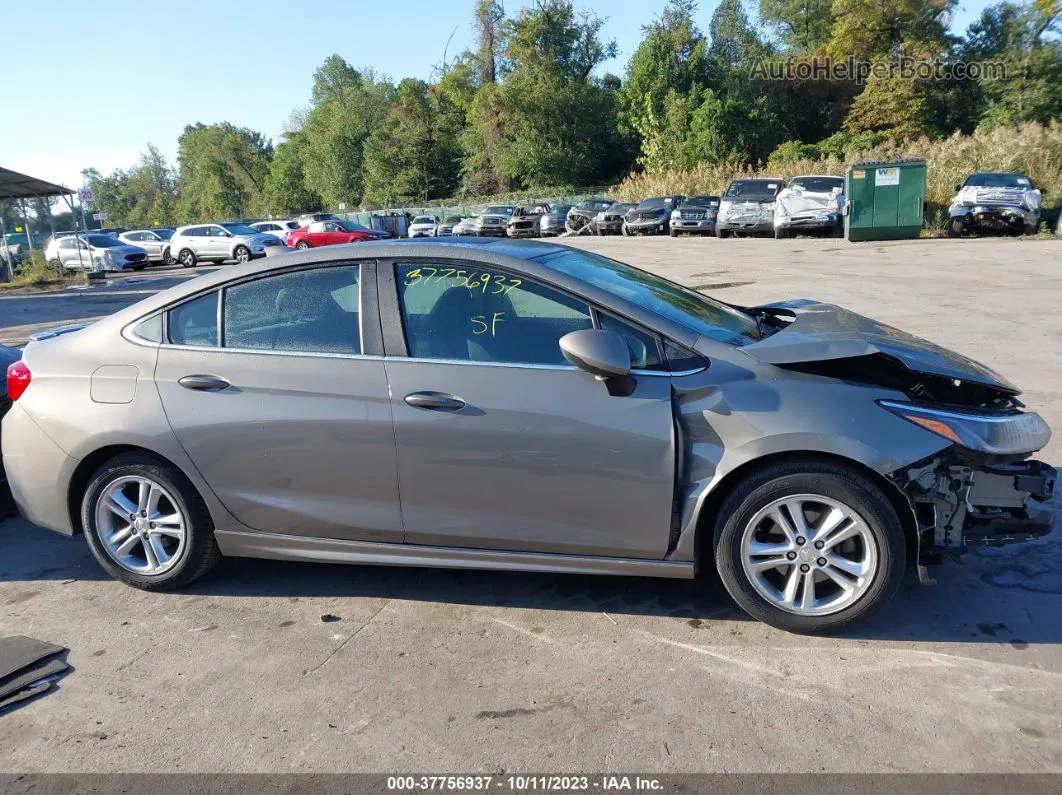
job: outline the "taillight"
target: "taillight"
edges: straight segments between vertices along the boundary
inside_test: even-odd
[[[7,393],[10,400],[13,401],[18,400],[26,390],[31,382],[31,373],[27,365],[22,361],[16,361],[8,366],[7,371]]]

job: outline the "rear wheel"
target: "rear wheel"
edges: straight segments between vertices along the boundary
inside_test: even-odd
[[[299,241],[296,245],[296,249],[303,250],[307,249],[310,247],[309,243],[303,240],[304,241]]]
[[[186,268],[193,267],[197,264],[197,258],[194,252],[189,249],[184,249],[180,251],[177,259],[181,266]]]
[[[902,525],[888,498],[874,482],[851,467],[807,458],[771,465],[745,479],[728,496],[721,507],[715,531],[716,566],[725,587],[738,604],[752,616],[779,629],[801,633],[839,632],[866,621],[894,596],[902,578],[905,564],[905,546]]]
[[[96,560],[113,577],[132,586],[146,590],[176,589],[200,577],[216,564],[220,557],[211,518],[204,502],[189,480],[174,466],[146,453],[121,454],[100,467],[93,476],[83,498],[81,520],[86,539]]]

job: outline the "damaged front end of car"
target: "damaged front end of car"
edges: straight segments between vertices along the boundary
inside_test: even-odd
[[[1044,504],[1053,496],[1057,470],[1032,456],[1048,444],[1052,432],[1040,414],[1026,410],[1017,387],[982,364],[881,323],[833,306],[809,301],[795,301],[758,308],[771,323],[780,324],[785,330],[744,349],[755,357],[795,371],[884,388],[901,397],[878,399],[877,406],[941,438],[940,451],[891,472],[882,472],[908,501],[918,537],[917,563],[922,582],[929,582],[925,565],[939,563],[945,554],[962,552],[976,546],[1017,543],[1044,536],[1052,530],[1053,512]]]

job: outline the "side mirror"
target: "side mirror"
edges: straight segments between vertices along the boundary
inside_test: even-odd
[[[565,359],[578,368],[601,378],[609,378],[628,375],[631,369],[630,353],[626,344],[616,332],[602,329],[585,329],[568,333],[560,339],[559,344]]]
[[[956,193],[959,192],[962,188],[962,186],[960,185],[956,185],[954,189]]]

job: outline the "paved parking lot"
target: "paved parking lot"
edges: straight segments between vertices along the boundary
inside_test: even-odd
[[[25,634],[68,646],[74,670],[54,693],[0,719],[0,769],[8,771],[423,771],[1062,771],[1062,530],[1036,543],[974,553],[936,570],[940,584],[928,589],[909,576],[893,606],[859,634],[834,639],[793,637],[743,618],[717,583],[229,561],[182,594],[152,596],[104,579],[81,540],[68,540],[11,519],[0,523],[0,635]],[[739,303],[799,296],[834,301],[934,340],[994,366],[1026,390],[1025,398],[1062,434],[1062,255],[1062,241],[922,241],[855,245],[833,240],[604,239],[573,241]],[[150,271],[64,296],[0,297],[0,341],[20,341],[35,328],[106,314],[188,273]],[[1062,465],[1062,435],[1043,454],[1050,463]]]

